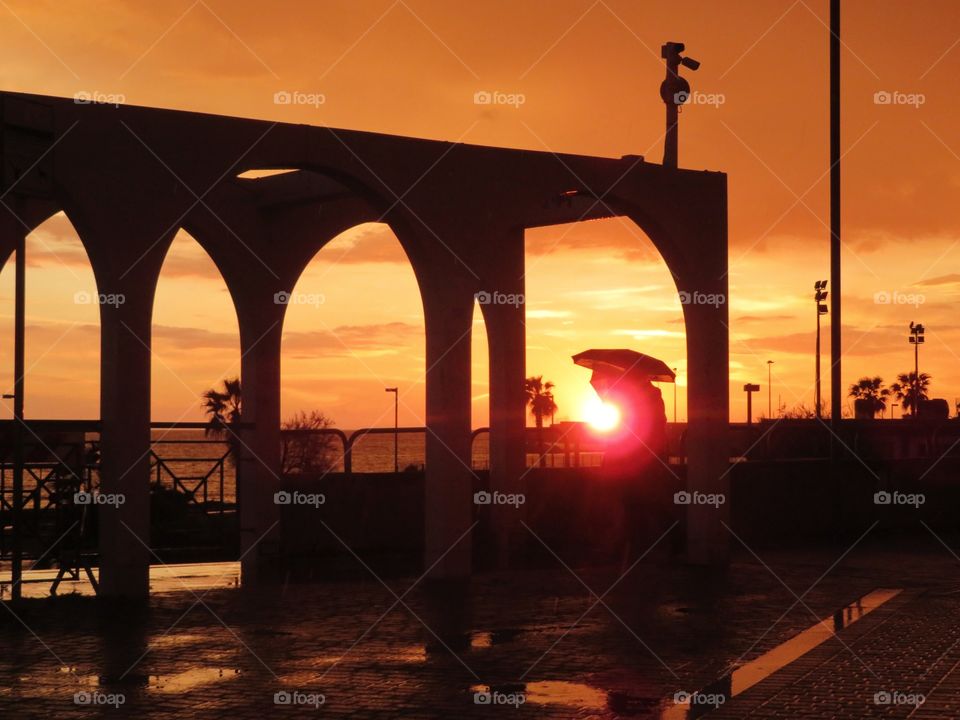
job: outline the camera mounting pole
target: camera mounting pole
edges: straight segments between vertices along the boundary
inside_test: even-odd
[[[681,65],[695,71],[699,68],[700,62],[680,55],[685,49],[685,44],[678,42],[667,42],[661,48],[661,56],[666,62],[666,76],[660,87],[660,94],[666,106],[666,128],[663,163],[665,167],[676,168],[678,164],[678,123],[679,107],[690,99],[690,84],[678,74]]]

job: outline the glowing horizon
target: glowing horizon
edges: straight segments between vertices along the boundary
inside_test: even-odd
[[[412,13],[378,0],[354,9],[312,7],[265,18],[256,3],[238,2],[213,12],[179,9],[106,2],[95,8],[69,2],[55,7],[16,0],[9,5],[22,21],[0,27],[8,55],[0,70],[3,89],[71,97],[80,92],[116,93],[127,103],[502,146],[608,156],[640,154],[657,163],[662,148],[663,108],[657,92],[664,68],[654,49],[667,38],[682,39],[703,67],[690,77],[693,89],[715,99],[685,106],[680,129],[681,166],[725,171],[730,192],[730,418],[745,419],[744,382],[760,383],[754,414],[767,414],[767,360],[774,360],[772,407],[813,404],[813,280],[828,276],[825,6],[753,1],[739,5],[736,24],[716,4],[696,3],[683,11],[616,0],[592,8],[569,34],[564,14],[582,15],[586,7],[563,0],[548,14],[493,2],[459,14],[432,0],[411,0]],[[881,375],[888,384],[913,365],[905,327],[914,319],[929,328],[920,367],[933,376],[932,395],[953,403],[960,396],[959,335],[953,304],[960,295],[960,209],[953,200],[960,183],[960,129],[954,121],[960,101],[946,82],[960,73],[960,51],[952,50],[957,30],[949,3],[934,2],[924,14],[887,1],[844,7],[844,391],[862,375]],[[362,225],[343,233],[317,255],[294,290],[325,301],[291,307],[284,326],[282,414],[320,408],[344,428],[391,422],[393,408],[382,387],[400,386],[402,425],[423,425],[423,316],[416,281],[399,244],[385,225]],[[682,309],[670,274],[649,239],[631,222],[620,218],[526,231],[527,374],[554,381],[559,420],[582,420],[589,377],[569,357],[589,347],[632,347],[678,368],[678,420],[686,420],[686,348]],[[97,290],[81,244],[66,218],[55,215],[28,238],[27,417],[95,417],[99,415],[99,326],[96,306],[74,300]],[[194,241],[181,231],[166,257],[154,312],[153,418],[201,420],[200,393],[239,370],[239,343],[231,301],[214,265]],[[488,367],[482,317],[475,313],[473,398],[475,427],[488,424]],[[8,342],[12,331],[12,262],[0,274],[0,332]],[[524,95],[523,104],[476,104],[478,91]],[[318,95],[316,104],[274,101],[284,91]],[[0,387],[12,388],[12,362],[0,364]],[[829,365],[829,315],[824,321],[823,366]],[[893,102],[896,93],[924,97],[923,104]],[[673,419],[671,393],[665,393],[668,418]]]

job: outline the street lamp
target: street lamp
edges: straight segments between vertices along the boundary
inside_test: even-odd
[[[677,368],[673,368],[674,375],[673,410],[673,421],[675,425],[677,422],[677,380],[676,378]]]
[[[891,420],[894,419],[894,409],[900,405],[896,403],[892,403],[891,406]]]
[[[922,324],[915,324],[912,320],[909,327],[910,331],[909,342],[914,346],[915,354],[915,366],[912,411],[914,417],[919,417],[920,383],[918,356],[920,344],[924,343],[924,337],[925,329]]]
[[[767,363],[768,367],[768,418],[772,419],[772,372],[771,372],[774,361],[768,359]]]
[[[747,398],[747,424],[748,426],[752,425],[752,394],[760,390],[760,386],[757,384],[752,384],[748,383],[743,386],[743,390],[746,392]]]
[[[815,291],[814,297],[816,306],[817,323],[816,336],[816,355],[815,378],[815,409],[816,417],[820,418],[822,414],[821,395],[821,372],[820,368],[821,350],[821,330],[820,317],[828,313],[828,307],[822,302],[827,299],[828,293],[825,289],[827,285],[827,280],[815,281],[814,287]]]
[[[385,392],[392,393],[395,395],[395,411],[394,444],[395,467],[394,472],[399,473],[398,450],[398,401],[399,403],[398,394],[398,387],[389,387],[385,388]]]

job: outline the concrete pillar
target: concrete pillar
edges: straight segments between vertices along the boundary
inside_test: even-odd
[[[726,526],[730,523],[729,439],[729,313],[726,189],[724,184],[699,197],[695,210],[688,208],[667,215],[666,234],[670,247],[664,255],[676,279],[684,314],[687,342],[688,420],[686,439],[687,459],[687,487],[690,492],[724,495],[726,502],[718,507],[708,504],[686,505],[688,562],[699,565],[722,566],[727,563],[731,536]]]
[[[438,282],[445,275],[438,273],[438,281],[422,289],[426,337],[426,406],[425,569],[437,562],[429,574],[431,579],[455,580],[468,578],[471,570],[471,537],[467,533],[473,522],[473,474],[471,470],[471,335],[475,297],[473,288],[448,276],[447,283]]]
[[[240,508],[241,582],[248,587],[282,581],[285,569],[278,560],[281,550],[280,508],[274,501],[274,495],[280,488],[280,375],[282,327],[285,305],[275,299],[275,288],[260,288],[255,291],[251,287],[237,304],[241,342],[242,423],[240,457],[238,464],[238,488]]]
[[[521,230],[518,237],[507,237],[496,253],[499,262],[497,271],[486,292],[488,296],[518,302],[481,304],[487,332],[489,355],[490,426],[489,455],[490,488],[507,494],[524,493],[523,477],[526,471],[525,430],[526,425],[525,366],[524,242]],[[523,543],[526,533],[521,524],[526,506],[494,505],[490,509],[496,546],[496,562],[499,569],[511,566],[511,558]]]
[[[721,565],[726,564],[731,536],[724,524],[729,525],[730,509],[729,457],[728,312],[725,304],[719,307],[704,305],[686,307],[688,391],[687,462],[687,486],[689,491],[707,494],[722,494],[727,501],[719,507],[691,504],[687,506],[687,537],[688,559],[692,564]],[[727,293],[724,280],[723,294]]]
[[[99,276],[101,335],[101,455],[100,495],[123,497],[121,505],[103,504],[99,505],[100,595],[112,598],[146,598],[149,589],[150,541],[150,484],[151,336],[152,308],[157,275],[145,267],[138,271],[115,281]]]

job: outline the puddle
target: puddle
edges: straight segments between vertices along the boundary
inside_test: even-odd
[[[622,716],[638,716],[647,717],[663,703],[658,699],[633,696],[620,692],[607,692],[587,684],[567,681],[549,680],[529,683],[505,683],[493,686],[483,685],[475,685],[470,688],[470,693],[498,693],[504,696],[524,695],[522,704],[531,704],[541,706],[562,706],[579,710],[598,711],[608,709]]]
[[[485,632],[476,632],[470,634],[470,638],[469,646],[471,650],[483,649],[512,642],[526,631],[523,630],[511,628],[509,629],[502,629]]]
[[[734,696],[741,693],[824,642],[846,627],[852,624],[890,600],[900,593],[901,589],[878,589],[834,613],[831,618],[827,618],[780,645],[734,671],[731,675],[731,691]]]
[[[375,657],[377,661],[381,661],[401,663],[422,663],[427,661],[427,649],[425,645],[411,645],[396,650],[383,653],[378,653]]]
[[[239,588],[240,563],[236,561],[171,564],[167,565],[151,565],[149,573],[150,589],[151,593],[156,593]],[[26,570],[23,575],[22,594],[23,598],[50,598],[50,588],[59,571],[55,568]],[[94,596],[94,591],[85,574],[82,574],[79,580],[64,578],[58,590],[58,596],[80,595],[85,596]],[[9,581],[1,581],[0,586],[0,601],[9,595]]]
[[[711,696],[734,697],[767,678],[775,672],[796,660],[898,595],[902,589],[877,589],[837,611],[830,617],[824,619],[790,639],[718,680],[695,694],[707,701]],[[697,718],[713,709],[714,705],[703,702],[696,704],[689,700],[674,704],[661,715],[662,720],[681,720]]]
[[[655,717],[661,720],[693,720],[706,714],[720,703],[743,692],[804,655],[901,593],[901,589],[877,589],[841,609],[752,661],[743,665],[692,696],[682,692],[665,699],[634,696],[619,692],[608,692],[584,683],[554,680],[526,683],[507,683],[493,686],[475,685],[470,688],[471,693],[498,693],[507,696],[523,693],[523,703],[541,706],[561,706],[590,711],[610,710],[620,716]],[[494,633],[477,633],[472,636],[471,647],[488,647],[496,642]]]
[[[562,705],[588,709],[602,709],[606,707],[608,698],[607,693],[598,689],[585,684],[565,681],[543,681],[526,684],[526,699],[528,703],[539,705]]]
[[[472,650],[488,648],[493,646],[493,634],[489,632],[480,632],[471,634],[470,643],[470,647]]]
[[[240,674],[240,670],[235,668],[195,668],[184,672],[168,675],[149,675],[147,686],[148,691],[162,694],[187,692],[196,688],[214,683],[237,678]]]
[[[353,653],[346,653],[314,656],[313,661],[320,666],[328,666],[338,664],[344,661],[362,662],[366,664],[375,664],[398,663],[402,664],[419,663],[425,663],[428,658],[428,647],[423,644],[417,644],[368,652],[362,659],[358,657],[352,657]]]
[[[151,638],[149,643],[152,651],[154,649],[174,647],[204,642],[207,638],[203,635],[186,633],[181,634],[170,633]]]

